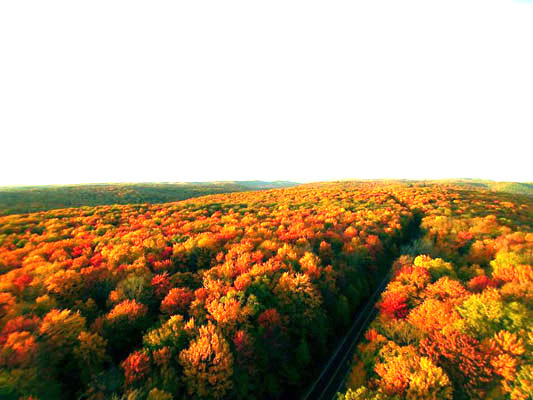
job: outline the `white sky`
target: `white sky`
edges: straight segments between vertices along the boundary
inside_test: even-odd
[[[0,185],[131,181],[282,180],[306,181],[354,178],[421,178],[476,177],[498,180],[533,181],[533,1],[432,1],[251,1],[215,1],[5,0],[0,2]]]

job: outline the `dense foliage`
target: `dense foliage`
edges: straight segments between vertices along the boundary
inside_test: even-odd
[[[484,189],[496,192],[505,192],[515,194],[533,195],[533,182],[499,182],[477,179],[450,179],[452,180],[430,181],[430,183],[435,183],[444,184],[442,183],[452,184],[455,186],[470,189]]]
[[[95,184],[46,186],[8,187],[0,187],[0,215],[51,210],[59,208],[119,204],[159,203],[176,201],[211,194],[294,186],[292,182],[280,181],[275,182],[253,181],[241,181],[237,182],[160,183]]]
[[[311,381],[362,302],[366,299],[421,219],[425,235],[410,245],[394,265],[393,278],[378,305],[380,313],[359,349],[347,398],[438,398],[510,395],[521,399],[531,386],[531,319],[532,207],[531,198],[462,189],[449,185],[343,182],[274,190],[213,195],[175,203],[88,207],[0,217],[0,399],[81,399],[262,398],[295,397]]]
[[[99,399],[117,398],[162,399],[190,396],[202,398],[272,398],[301,390],[316,371],[360,303],[369,294],[389,256],[408,233],[414,214],[386,187],[370,184],[359,187],[296,188],[209,196],[171,204],[153,205],[120,205],[57,210],[26,215],[0,216],[0,397],[8,399],[31,398],[45,399],[68,398]]]
[[[531,198],[472,191],[450,190],[434,202],[419,205],[425,216],[422,221],[423,236],[404,251],[393,265],[392,278],[377,305],[379,313],[365,334],[365,340],[358,346],[347,385],[349,390],[339,398],[343,400],[368,399],[474,399],[533,399],[533,211]],[[406,204],[417,204],[419,194],[404,190],[400,197]]]

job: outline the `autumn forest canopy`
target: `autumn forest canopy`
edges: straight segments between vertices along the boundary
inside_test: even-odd
[[[172,183],[127,183],[105,184],[59,185],[37,186],[22,186],[0,187],[0,215],[41,211],[60,208],[114,204],[163,203],[211,194],[294,186],[294,182],[282,181],[269,182],[261,181],[224,181],[220,182],[194,182]]]
[[[350,357],[351,365],[338,397],[342,400],[371,399],[530,399],[533,395],[533,201],[530,184],[460,181],[340,181],[292,186],[291,182],[202,185],[114,185],[0,190],[0,399],[88,399],[140,400],[199,399],[299,399],[321,372],[340,340],[384,277],[390,279],[373,308],[376,312]]]

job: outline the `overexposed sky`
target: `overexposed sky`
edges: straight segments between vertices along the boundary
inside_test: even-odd
[[[496,180],[533,181],[533,1],[450,0],[442,1],[289,1],[219,1],[7,0],[0,2],[0,185],[136,181],[274,180],[310,181],[355,178],[423,178],[476,177]]]

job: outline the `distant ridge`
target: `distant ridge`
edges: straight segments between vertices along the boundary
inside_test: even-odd
[[[320,182],[316,182],[304,184],[307,187],[322,187],[337,184],[351,185],[366,184],[371,184],[375,182],[403,185],[448,185],[466,189],[487,190],[495,192],[504,192],[506,193],[533,196],[533,182],[500,182],[489,180],[470,178],[458,178],[434,180],[395,179],[385,179],[350,179],[336,180]]]
[[[267,189],[289,187],[295,186],[299,184],[295,182],[289,181],[269,181],[251,180],[249,181],[218,181],[196,182],[179,182],[182,184],[200,185],[204,186],[215,185],[238,185],[243,186],[248,188],[263,189]]]
[[[0,215],[4,215],[42,211],[62,208],[118,204],[161,203],[172,202],[205,195],[247,191],[275,189],[292,187],[300,184],[295,182],[287,181],[272,181],[251,180],[245,181],[174,182],[114,183],[104,183],[31,186],[18,186],[0,187]],[[488,180],[468,178],[459,179],[425,180],[390,179],[368,180],[344,180],[336,182],[344,185],[367,184],[374,182],[381,182],[396,183],[400,185],[416,185],[437,184],[450,185],[460,188],[475,190],[483,190],[533,196],[533,182],[499,182]],[[305,184],[306,187],[320,187],[332,185],[336,181]]]
[[[459,186],[470,187],[480,189],[480,188],[497,192],[503,192],[517,194],[533,195],[533,183],[529,182],[500,182],[489,180],[466,178],[459,179],[451,179],[432,181],[427,181],[431,183],[442,183],[451,184]]]
[[[285,181],[216,181],[211,182],[169,182],[147,183],[104,183],[34,186],[20,186],[0,187],[0,215],[4,215],[42,211],[62,208],[118,204],[161,203],[184,200],[190,198],[213,194],[282,188],[295,186],[299,183]]]

